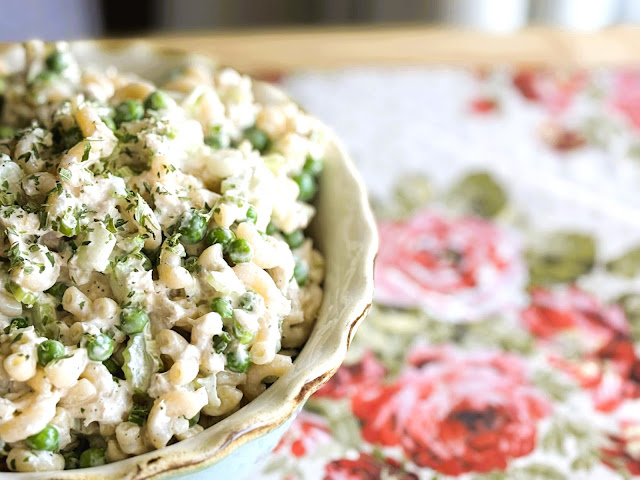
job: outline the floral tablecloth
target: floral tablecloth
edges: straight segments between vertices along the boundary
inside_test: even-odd
[[[628,478],[640,472],[640,71],[463,70],[443,68],[413,68],[390,70],[369,68],[289,75],[279,80],[296,99],[334,127],[345,142],[368,185],[379,222],[381,246],[376,269],[376,304],[356,336],[345,365],[328,384],[315,394],[276,450],[260,468],[255,477],[269,479],[408,479],[539,480]]]

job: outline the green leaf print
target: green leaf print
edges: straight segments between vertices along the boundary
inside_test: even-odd
[[[557,231],[538,236],[525,252],[525,259],[529,268],[531,285],[562,283],[574,281],[581,276],[591,271],[595,262],[596,248],[594,239],[590,236],[582,233],[561,231]]]
[[[424,175],[420,173],[413,173],[402,176],[396,183],[394,193],[394,197],[399,213],[404,216],[418,209],[425,207],[432,199],[434,194],[432,185],[429,179]]]
[[[502,187],[486,172],[474,172],[464,177],[449,191],[448,198],[448,203],[455,212],[462,214],[471,214],[480,216],[486,218],[492,218],[496,216],[504,209],[507,204],[507,197]]]
[[[306,410],[323,416],[327,421],[333,438],[342,445],[347,448],[359,448],[362,444],[362,440],[360,432],[360,425],[358,421],[353,415],[351,411],[349,400],[336,401],[312,397],[306,404]]]
[[[571,463],[571,469],[575,471],[590,471],[601,462],[599,451],[595,450],[589,450],[583,454],[578,456]]]
[[[392,194],[389,199],[388,197],[380,198],[374,197],[370,198],[370,203],[377,219],[392,219],[396,220],[410,217],[415,212],[427,206],[432,200],[434,196],[434,189],[429,179],[423,173],[412,173],[401,176],[395,183]]]
[[[640,245],[629,250],[619,257],[606,263],[606,269],[611,273],[615,275],[627,278],[633,278],[640,273]]]
[[[490,472],[482,474],[477,475],[472,478],[475,480],[507,480],[508,476],[507,472],[499,471],[492,471],[494,472]]]
[[[565,480],[566,476],[561,472],[552,466],[540,463],[535,463],[512,470],[509,478],[516,478],[525,480]]]
[[[431,343],[438,343],[450,339],[455,325],[437,322],[431,319],[424,313],[418,310],[401,310],[374,305],[369,314],[366,321],[361,326],[347,354],[347,362],[356,361],[361,358],[365,351],[373,351],[392,377],[403,368],[406,354],[416,339],[421,338]]]
[[[592,425],[583,421],[564,418],[554,418],[546,431],[541,437],[540,444],[543,450],[559,455],[573,457],[570,464],[571,469],[575,471],[589,471],[601,462],[601,452],[606,440],[602,433]]]
[[[537,370],[532,376],[532,383],[541,390],[548,396],[555,401],[559,402],[563,402],[573,393],[577,390],[577,386],[574,384],[569,382],[553,371],[545,370]]]
[[[478,345],[492,347],[508,352],[512,352],[524,355],[535,353],[535,340],[532,335],[504,317],[494,316],[468,325],[468,332],[464,343],[471,346]]]
[[[513,479],[524,480],[565,480],[565,475],[561,472],[552,466],[540,463],[534,463],[523,466],[510,468],[506,471],[496,471],[474,476],[472,480],[509,480]]]

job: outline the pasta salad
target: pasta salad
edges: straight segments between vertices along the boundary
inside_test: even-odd
[[[103,67],[80,67],[67,45],[31,41],[24,45],[25,68],[17,73],[0,70],[0,471],[46,471],[96,466],[133,456],[189,438],[250,402],[292,366],[292,359],[307,339],[322,300],[323,258],[304,233],[315,212],[310,202],[316,193],[324,148],[320,124],[293,104],[264,105],[254,99],[252,79],[231,69],[192,65],[172,73],[160,86],[138,76]]]

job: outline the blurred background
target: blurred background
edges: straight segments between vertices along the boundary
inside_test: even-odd
[[[47,0],[0,0],[0,42],[17,41],[37,37],[49,40],[170,32],[211,30],[227,28],[291,27],[359,24],[402,23],[463,27],[496,32],[507,32],[529,25],[546,25],[581,30],[593,30],[612,25],[640,23],[640,0],[355,0],[80,0],[61,0],[54,2]]]

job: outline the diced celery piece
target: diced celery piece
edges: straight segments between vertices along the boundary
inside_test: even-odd
[[[136,334],[131,336],[123,353],[124,362],[122,368],[126,379],[134,390],[142,391],[146,391],[148,387],[153,373],[157,372],[158,368],[158,356],[155,350],[155,342],[152,341],[149,326],[142,333]]]
[[[109,257],[116,243],[116,237],[101,223],[93,223],[91,231],[86,234],[86,238],[78,248],[77,253],[77,258],[78,266],[83,269],[89,271],[94,270],[100,272],[104,272],[107,268],[109,264]]]

